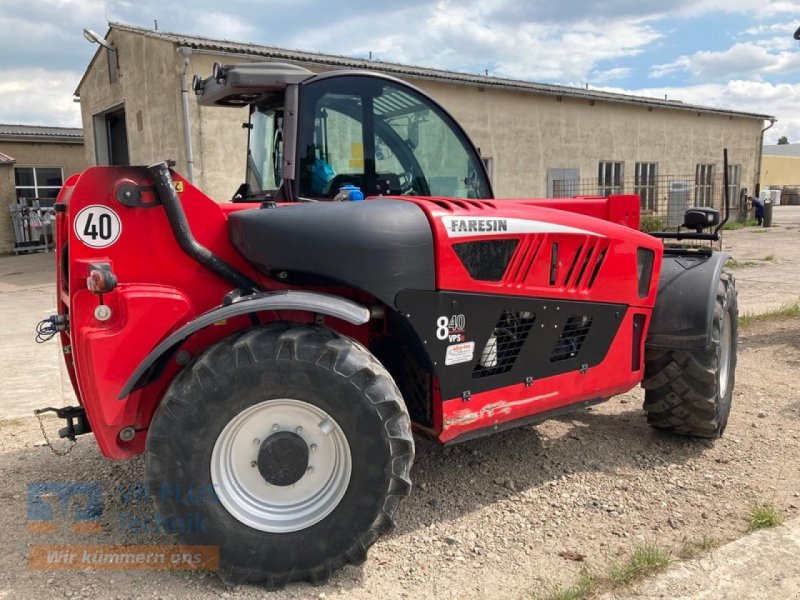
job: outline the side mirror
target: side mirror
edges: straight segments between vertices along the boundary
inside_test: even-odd
[[[716,227],[720,222],[720,212],[716,209],[704,207],[689,208],[685,213],[683,227],[689,229],[693,229],[699,233],[705,228]]]

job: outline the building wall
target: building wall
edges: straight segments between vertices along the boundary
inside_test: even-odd
[[[729,164],[742,164],[742,185],[753,190],[757,152],[760,145],[762,123],[758,120],[617,104],[537,95],[521,92],[411,80],[441,102],[465,128],[483,155],[493,158],[495,192],[498,197],[547,196],[547,170],[551,168],[578,168],[581,178],[597,178],[599,161],[623,161],[625,177],[634,176],[636,162],[656,162],[661,175],[694,175],[697,163],[715,164],[717,172],[722,173],[722,148],[729,149]]]
[[[800,157],[774,156],[763,155],[762,159],[761,172],[761,183],[762,187],[775,186],[800,186]]]
[[[729,163],[742,165],[742,186],[753,190],[762,124],[760,120],[563,98],[491,88],[412,79],[408,80],[439,100],[460,122],[485,157],[492,157],[494,193],[499,197],[546,196],[548,168],[578,168],[581,178],[597,178],[598,161],[623,161],[625,176],[633,177],[636,162],[657,162],[660,175],[694,175],[697,163],[714,163],[718,173],[722,173],[722,148],[729,148]],[[90,140],[91,115],[125,99],[132,164],[145,164],[168,157],[177,160],[177,170],[186,174],[180,91],[182,59],[172,43],[133,33],[111,30],[120,54],[121,83],[109,85],[104,51],[98,56],[81,90],[84,125]],[[240,125],[247,120],[247,109],[200,107],[191,93],[190,106],[196,184],[217,201],[227,200],[244,180],[247,132]],[[247,62],[244,58],[196,52],[191,55],[190,75],[209,76],[214,62]],[[143,131],[137,133],[131,125],[135,111],[143,111]],[[92,159],[94,150],[91,142],[86,145]]]
[[[249,120],[249,109],[229,107],[202,107],[198,105],[195,94],[191,92],[189,101],[192,129],[193,151],[195,155],[195,184],[211,197],[218,201],[225,201],[231,198],[239,186],[245,179],[247,148],[247,130],[241,126]],[[230,62],[232,58],[193,53],[190,58],[190,80],[196,74],[204,78],[211,74],[214,62]]]
[[[91,164],[96,164],[94,117],[124,104],[130,164],[145,165],[169,158],[185,166],[185,156],[181,120],[180,68],[174,44],[165,41],[113,29],[108,38],[118,49],[119,75],[117,83],[110,83],[107,50],[100,48],[80,87],[81,111],[85,134],[86,160]]]
[[[13,251],[14,243],[13,227],[8,208],[10,204],[15,203],[14,189],[14,176],[13,165],[9,164],[0,164],[0,254],[6,254]]]
[[[13,251],[14,243],[12,224],[9,211],[9,205],[17,203],[14,181],[14,167],[34,166],[51,167],[62,167],[65,180],[71,175],[86,169],[87,165],[83,144],[13,142],[0,140],[0,151],[16,159],[16,165],[0,165],[0,254],[5,254]]]

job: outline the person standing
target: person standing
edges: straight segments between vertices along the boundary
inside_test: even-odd
[[[756,222],[759,227],[763,224],[764,212],[764,202],[762,198],[757,196],[750,199],[754,208]]]

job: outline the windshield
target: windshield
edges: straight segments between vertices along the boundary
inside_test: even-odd
[[[466,198],[490,198],[491,193],[480,159],[463,133],[443,110],[412,89],[381,79],[356,76],[338,76],[311,83],[304,87],[301,101],[299,143],[301,157],[299,175],[300,195],[313,198],[333,198],[345,184],[356,184],[368,195],[401,194]]]

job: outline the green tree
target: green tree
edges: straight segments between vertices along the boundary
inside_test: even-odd
[[[779,138],[777,142],[778,145],[788,145],[789,143],[788,137],[784,135]]]

